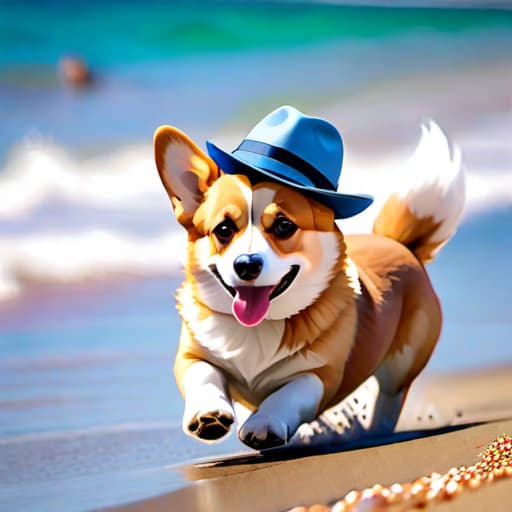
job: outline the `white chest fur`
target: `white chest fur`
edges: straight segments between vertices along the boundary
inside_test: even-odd
[[[197,341],[217,360],[222,361],[222,366],[249,384],[260,374],[271,366],[290,355],[286,347],[281,347],[281,342],[284,331],[285,320],[264,321],[258,326],[249,328],[241,325],[230,315],[214,313],[202,321],[194,321],[189,324],[194,332]]]
[[[257,326],[248,328],[241,325],[230,315],[215,313],[201,320],[187,317],[186,307],[182,314],[193,332],[196,340],[209,354],[211,362],[225,370],[237,380],[247,386],[250,391],[257,394],[265,393],[287,381],[291,376],[324,365],[325,361],[313,353],[303,350],[304,344],[294,347],[293,353],[288,346],[282,343],[285,326],[285,320],[265,320]]]

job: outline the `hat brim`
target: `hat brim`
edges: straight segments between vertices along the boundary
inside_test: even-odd
[[[312,186],[304,186],[273,173],[269,170],[258,167],[237,157],[236,155],[226,152],[208,140],[206,143],[209,156],[215,161],[222,171],[228,174],[240,174],[245,175],[252,181],[260,181],[264,179],[284,184],[300,191],[332,209],[336,219],[349,218],[363,211],[373,203],[373,197],[368,195],[362,195],[344,194],[334,191],[316,188]],[[267,167],[272,167],[272,159],[267,158]],[[276,165],[280,163],[274,161]]]

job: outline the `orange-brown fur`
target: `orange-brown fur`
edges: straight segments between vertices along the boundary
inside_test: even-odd
[[[374,232],[393,239],[408,247],[423,264],[427,263],[433,260],[435,251],[439,248],[441,242],[431,242],[430,239],[440,225],[440,221],[436,222],[432,216],[419,218],[412,213],[408,208],[405,202],[400,199],[396,194],[392,194],[387,200],[374,224]]]
[[[348,254],[357,265],[363,294],[357,301],[358,317],[357,335],[352,352],[346,364],[344,380],[333,402],[334,403],[352,391],[377,369],[386,358],[403,349],[404,344],[414,344],[417,337],[422,341],[416,348],[415,359],[410,371],[400,381],[393,383],[397,390],[408,386],[427,362],[439,336],[441,324],[441,311],[437,298],[422,264],[405,246],[389,238],[378,235],[358,235],[347,237]],[[430,319],[427,329],[415,334],[415,313],[420,308],[426,311]]]

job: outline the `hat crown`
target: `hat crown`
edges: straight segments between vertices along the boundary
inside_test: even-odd
[[[340,176],[343,158],[343,145],[342,138],[335,126],[323,119],[307,116],[292,106],[282,106],[265,116],[249,133],[245,139],[264,143],[288,151],[306,162],[313,167],[329,181],[335,190],[337,187]]]
[[[282,106],[265,116],[248,134],[238,147],[230,153],[223,150],[210,141],[206,143],[209,155],[225,173],[246,175],[255,183],[268,180],[279,182],[300,191],[332,209],[336,218],[348,218],[366,209],[374,201],[371,196],[359,194],[346,194],[337,191],[343,156],[343,146],[342,137],[334,125],[322,119],[308,116],[291,106]]]

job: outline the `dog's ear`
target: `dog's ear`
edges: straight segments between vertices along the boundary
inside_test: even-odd
[[[156,165],[163,184],[170,198],[177,220],[188,230],[192,225],[192,219],[197,208],[201,202],[206,191],[219,176],[219,170],[215,162],[204,153],[188,136],[176,128],[169,126],[161,126],[154,133],[154,149]]]

